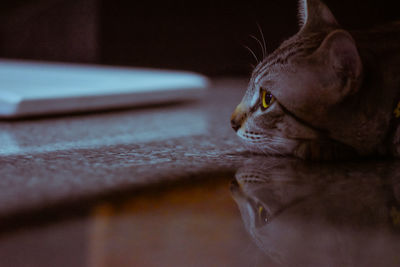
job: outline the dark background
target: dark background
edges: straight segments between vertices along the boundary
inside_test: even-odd
[[[192,70],[213,76],[218,75],[247,75],[251,70],[251,64],[255,62],[251,55],[243,46],[248,46],[261,56],[261,50],[250,34],[262,39],[256,23],[262,27],[266,39],[268,50],[272,51],[283,40],[297,31],[297,0],[249,0],[245,1],[179,0],[164,1],[146,0],[139,1],[127,0],[2,0],[0,7],[0,57],[10,58],[123,65]],[[342,1],[328,0],[324,1],[331,9],[340,23],[346,28],[357,29],[400,18],[400,13],[396,1],[356,0]]]

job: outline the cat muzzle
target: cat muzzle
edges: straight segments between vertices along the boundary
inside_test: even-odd
[[[232,115],[231,118],[231,126],[234,130],[236,132],[241,128],[246,118],[246,113],[244,112],[243,111],[241,103],[235,110]]]

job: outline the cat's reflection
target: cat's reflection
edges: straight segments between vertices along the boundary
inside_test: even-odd
[[[246,228],[259,247],[279,265],[286,266],[400,266],[400,163],[351,163],[318,165],[292,160],[256,158],[249,161],[236,173],[236,180],[232,182],[231,189],[233,196],[239,207]]]

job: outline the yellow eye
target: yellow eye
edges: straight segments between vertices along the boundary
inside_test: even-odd
[[[256,227],[261,227],[268,223],[269,223],[268,213],[267,212],[262,205],[258,205],[257,210],[258,215],[256,221]]]
[[[262,89],[261,100],[263,110],[264,109],[266,109],[270,107],[272,105],[275,100],[274,96],[268,91]]]
[[[259,205],[261,206],[258,206],[258,216],[261,217],[262,217],[262,215],[264,211],[264,210],[263,206]]]

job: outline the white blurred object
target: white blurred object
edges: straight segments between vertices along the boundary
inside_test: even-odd
[[[82,112],[95,110],[166,103],[173,101],[180,101],[197,98],[208,85],[208,80],[203,76],[188,72],[144,69],[65,64],[41,63],[26,61],[17,61],[0,59],[0,118],[16,118],[28,116],[65,113],[72,112]]]

